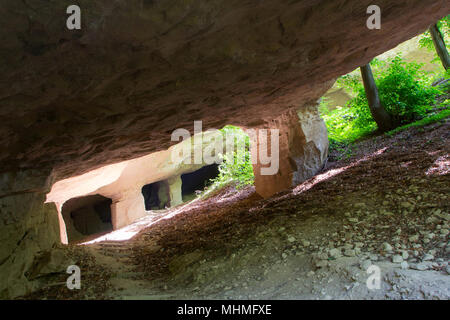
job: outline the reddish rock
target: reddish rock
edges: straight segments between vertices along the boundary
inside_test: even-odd
[[[276,174],[264,174],[261,170],[270,166],[264,165],[259,161],[253,165],[255,177],[255,182],[256,192],[264,197],[268,197],[276,193],[290,188],[316,175],[324,166],[326,162],[328,153],[328,141],[327,130],[324,122],[319,115],[316,106],[312,106],[303,108],[297,112],[292,110],[274,119],[267,127],[269,129],[279,129],[279,169]],[[266,140],[269,143],[263,149],[271,150],[271,139],[263,139],[263,144]],[[262,146],[260,142],[255,143],[255,139],[252,139],[252,145],[258,145],[258,153]],[[252,156],[255,157],[256,150],[252,152]]]
[[[232,124],[247,128],[271,127],[271,121],[291,110],[307,110],[323,93],[327,82],[368,62],[374,57],[426,30],[429,25],[450,12],[450,2],[446,0],[377,0],[382,12],[382,29],[373,31],[366,29],[366,10],[373,0],[229,1],[138,1],[78,0],[82,13],[82,28],[79,32],[66,30],[66,7],[74,3],[64,0],[44,1],[3,1],[0,10],[1,22],[0,107],[0,164],[2,171],[0,178],[0,298],[18,296],[36,288],[36,283],[27,278],[37,252],[49,250],[60,241],[58,231],[58,214],[53,205],[43,203],[51,184],[57,180],[82,174],[93,169],[167,149],[171,145],[170,134],[176,128],[192,129],[193,120],[203,120],[204,129]],[[312,145],[308,141],[308,129],[298,127],[294,120],[281,116],[279,122],[285,135],[280,137],[282,151],[280,176],[268,179],[257,177],[257,188],[261,194],[269,195],[309,176],[320,168],[324,149],[315,137]]]

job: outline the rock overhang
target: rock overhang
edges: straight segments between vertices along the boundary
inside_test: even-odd
[[[0,193],[1,223],[0,272],[0,297],[16,297],[39,287],[27,275],[33,268],[33,257],[43,252],[53,252],[63,231],[54,204],[44,204],[46,194],[55,181],[83,174],[94,169],[167,149],[171,146],[170,135],[177,128],[193,129],[193,120],[202,120],[204,130],[232,124],[245,128],[269,128],[278,122],[284,133],[281,174],[267,180],[255,177],[257,193],[267,196],[306,177],[295,174],[299,168],[310,175],[318,171],[327,149],[317,131],[323,133],[314,103],[331,85],[335,78],[366,63],[379,54],[424,31],[432,23],[450,12],[450,2],[443,0],[377,0],[382,12],[382,30],[367,30],[366,25],[368,0],[283,0],[217,1],[186,0],[161,1],[133,0],[77,0],[82,12],[82,31],[66,30],[66,8],[74,2],[67,0],[3,1],[0,7],[0,17],[3,26],[0,30],[0,118],[1,174]],[[133,220],[135,201],[124,204],[128,220]],[[300,145],[290,144],[291,138],[303,141]],[[293,121],[297,110],[301,122]],[[258,185],[271,187],[258,189]]]
[[[182,141],[166,150],[152,153],[141,157],[112,164],[90,171],[84,174],[57,181],[47,195],[46,202],[53,202],[61,207],[67,200],[78,197],[99,194],[103,196],[118,200],[129,192],[140,192],[144,185],[173,178],[183,174],[190,173],[210,164],[209,162],[216,158],[220,159],[220,154],[228,152],[237,147],[232,139],[226,140],[224,134],[218,130],[199,133]],[[208,158],[201,155],[208,149],[212,151]],[[197,163],[194,158],[196,153],[202,156]],[[215,149],[216,141],[220,141],[220,149]]]
[[[91,169],[166,149],[171,145],[170,132],[179,127],[192,129],[193,120],[202,120],[205,128],[219,128],[231,124],[247,127],[258,127],[291,108],[302,108],[319,98],[336,77],[366,63],[375,56],[423,31],[432,23],[449,12],[450,4],[446,1],[377,1],[382,10],[382,30],[368,30],[366,9],[373,1],[238,1],[220,0],[212,2],[197,1],[78,1],[82,14],[82,30],[67,31],[65,10],[71,1],[55,1],[11,2],[3,4],[0,16],[8,27],[0,31],[3,42],[0,86],[2,130],[0,163],[4,171],[28,168],[56,168],[55,177],[62,178],[84,173]]]

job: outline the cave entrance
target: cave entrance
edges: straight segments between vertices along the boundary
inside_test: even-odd
[[[146,211],[155,210],[159,210],[163,209],[167,206],[169,206],[170,200],[169,186],[167,180],[162,180],[164,181],[159,181],[154,183],[148,184],[142,187],[142,194],[144,198],[145,208]]]
[[[186,202],[192,200],[197,197],[196,191],[203,191],[207,187],[212,184],[211,179],[216,178],[219,173],[219,164],[212,164],[190,173],[184,174],[181,175],[182,183],[182,198],[183,202]]]
[[[71,199],[65,202],[62,208],[62,215],[66,226],[67,238],[69,243],[78,242],[106,233],[111,232],[113,228],[111,216],[111,208],[112,200],[100,195],[92,195],[90,196],[80,197]]]

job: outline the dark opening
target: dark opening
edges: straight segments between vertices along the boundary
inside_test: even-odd
[[[113,229],[111,218],[111,208],[112,200],[100,195],[94,195],[85,197],[73,198],[63,204],[62,213],[66,226],[67,235],[69,243],[82,240],[86,240],[94,235],[98,235],[112,231]]]
[[[141,192],[144,198],[145,210],[149,211],[150,210],[159,210],[164,208],[169,205],[170,197],[169,193],[169,189],[167,181],[159,181],[154,183],[148,184],[143,187]]]
[[[219,172],[219,164],[213,164],[204,167],[194,172],[181,175],[182,183],[182,198],[184,202],[192,200],[196,197],[196,191],[202,191],[211,184],[210,180],[218,176]]]

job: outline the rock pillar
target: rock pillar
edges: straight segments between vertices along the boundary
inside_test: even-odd
[[[170,203],[171,207],[173,207],[183,203],[182,196],[182,183],[181,176],[178,176],[168,179],[170,194]]]
[[[279,192],[290,188],[316,175],[324,166],[326,162],[328,151],[328,143],[327,130],[324,122],[320,117],[316,106],[309,106],[296,111],[292,110],[284,114],[273,120],[265,126],[255,130],[255,134],[250,134],[252,150],[252,160],[257,157],[258,161],[253,164],[253,168],[255,176],[255,184],[256,192],[264,197],[269,197]],[[270,167],[270,165],[261,163],[261,152],[265,153],[267,149],[267,154],[271,156],[271,152],[278,152],[278,170],[275,172],[264,173],[264,169]],[[271,134],[270,129],[278,129],[278,141],[271,139]],[[264,129],[268,132],[267,137],[261,134],[262,130],[259,129]],[[273,142],[278,142],[278,146],[272,146]],[[271,161],[275,161],[274,154]]]
[[[134,190],[126,193],[121,196],[119,200],[113,200],[111,207],[111,213],[113,229],[115,230],[121,228],[130,224],[142,217],[144,217],[147,213],[146,214],[144,199],[141,190]]]

